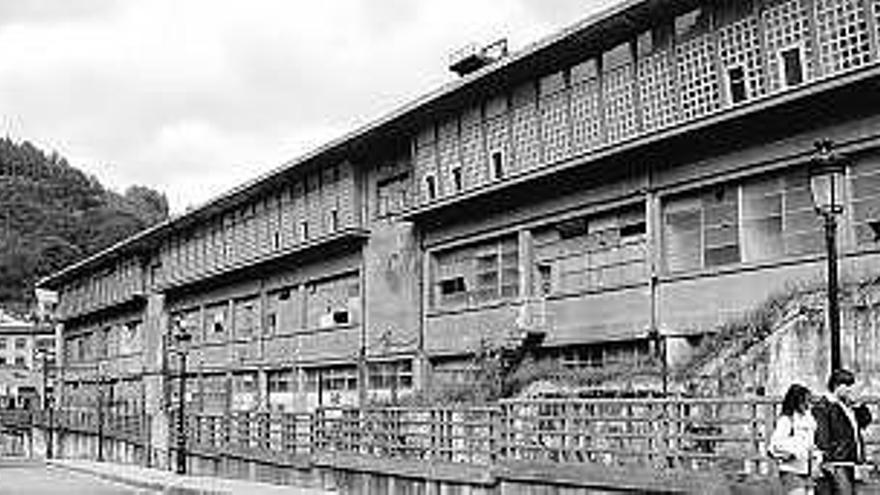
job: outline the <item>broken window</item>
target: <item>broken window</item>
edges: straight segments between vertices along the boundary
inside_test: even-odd
[[[257,311],[257,298],[249,298],[235,301],[234,308],[235,319],[234,323],[235,327],[235,333],[237,338],[250,338],[255,334],[257,319],[256,315]]]
[[[745,72],[742,66],[729,67],[727,71],[728,79],[728,89],[731,102],[735,104],[746,100],[748,96]]]
[[[539,293],[547,294],[558,291],[563,293],[616,287],[627,284],[643,282],[645,275],[645,258],[646,222],[644,205],[631,207],[562,221],[542,229],[536,229],[534,233],[535,260],[537,272],[537,288]]]
[[[663,207],[664,255],[667,269],[670,273],[745,262],[754,262],[819,252],[822,248],[821,229],[812,204],[806,170],[801,168],[774,175],[751,179],[741,184],[731,184],[709,188],[698,193],[670,200]]]
[[[436,180],[433,175],[429,175],[425,177],[426,196],[429,201],[436,199],[437,195]]]
[[[360,302],[360,287],[358,274],[352,274],[316,282],[309,285],[309,293],[306,300],[307,310],[307,325],[312,328],[325,328],[356,323]]]
[[[436,287],[434,303],[442,307],[450,307],[466,305],[476,305],[500,299],[516,297],[519,293],[519,266],[518,245],[516,237],[509,237],[502,240],[455,249],[438,254],[436,258],[434,277]]]
[[[787,87],[796,86],[802,83],[804,79],[803,70],[802,50],[798,47],[793,47],[788,49],[783,50],[779,53],[784,85]]]

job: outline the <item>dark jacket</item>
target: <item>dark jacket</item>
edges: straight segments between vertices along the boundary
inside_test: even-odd
[[[825,397],[821,397],[813,407],[812,411],[816,421],[815,445],[823,452],[823,461],[828,462],[864,462],[864,443],[861,430],[871,422],[871,414],[867,407],[863,405],[854,408],[854,415],[859,426],[857,430],[853,431],[852,425],[841,404],[831,402]],[[861,449],[857,448],[857,442]],[[858,456],[859,451],[862,455]]]

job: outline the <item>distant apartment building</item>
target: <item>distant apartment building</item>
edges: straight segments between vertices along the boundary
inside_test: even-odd
[[[50,326],[39,324],[14,317],[0,310],[0,367],[13,367],[32,370],[40,370],[42,365],[39,353],[42,351],[46,352],[47,359],[54,360],[56,341],[54,331]]]
[[[55,333],[51,326],[18,318],[0,310],[0,396],[14,401],[19,404],[25,404],[35,399],[41,393],[43,384],[44,358],[47,372],[51,376],[54,371],[56,347]],[[51,389],[53,381],[47,374],[47,385]]]
[[[638,361],[662,341],[669,364],[683,362],[702,336],[786,286],[824,278],[823,226],[812,205],[807,171],[817,139],[833,139],[847,163],[846,207],[838,230],[843,272],[859,275],[880,270],[880,49],[880,0],[769,0],[705,1],[627,1],[518,52],[483,62],[439,90],[246,184],[44,279],[42,287],[59,291],[58,317],[63,326],[64,401],[90,403],[101,394],[153,415],[162,412],[177,389],[168,385],[177,370],[174,334],[184,329],[190,336],[187,372],[188,406],[201,411],[270,410],[305,411],[319,404],[350,404],[466,379],[474,355],[487,346],[516,345],[531,334],[539,336],[536,356],[576,367]],[[873,359],[869,350],[855,345],[846,358],[850,364]]]

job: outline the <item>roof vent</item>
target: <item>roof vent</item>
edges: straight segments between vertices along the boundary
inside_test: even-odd
[[[460,76],[464,76],[482,68],[506,56],[508,52],[506,38],[503,38],[482,47],[475,43],[469,44],[451,54],[449,60],[449,69]]]

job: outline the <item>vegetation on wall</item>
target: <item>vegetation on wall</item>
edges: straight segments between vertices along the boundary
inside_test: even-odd
[[[67,160],[56,152],[47,153],[27,141],[16,142],[8,138],[0,138],[0,306],[24,313],[32,302],[34,284],[37,280],[69,264],[101,250],[140,230],[168,218],[168,203],[164,194],[142,186],[131,186],[122,194],[107,189],[95,178],[70,165]]]

